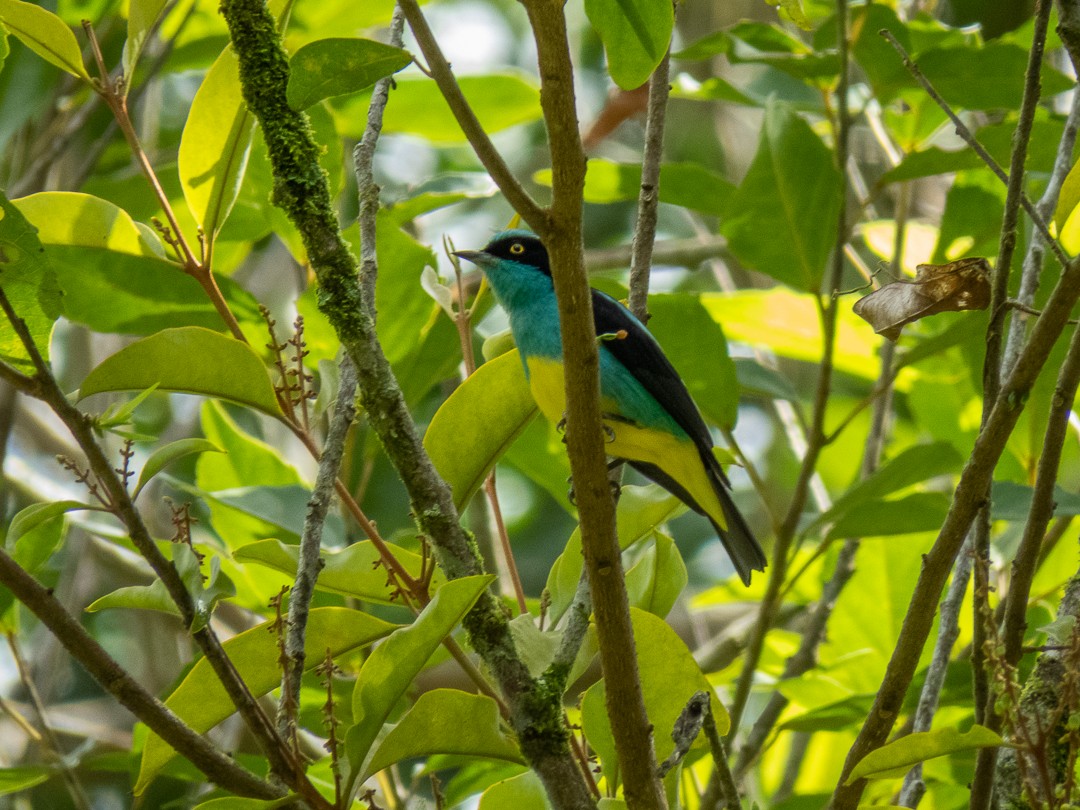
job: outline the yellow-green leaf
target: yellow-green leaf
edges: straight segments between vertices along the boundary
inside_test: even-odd
[[[79,78],[89,80],[89,76],[83,64],[80,47],[72,31],[60,17],[37,4],[15,0],[0,0],[0,18],[8,30],[18,38],[30,49],[50,63]]]
[[[207,72],[194,98],[181,139],[178,156],[178,168],[184,196],[192,215],[212,242],[230,212],[238,194],[250,151],[255,122],[243,101],[236,57],[231,47],[225,48]]]
[[[359,91],[411,64],[411,57],[408,51],[372,40],[357,38],[328,38],[309,43],[297,50],[290,60],[290,73],[287,88],[287,101],[294,110],[303,110],[324,99]]]
[[[309,670],[325,659],[328,649],[333,657],[368,644],[389,634],[397,626],[356,610],[336,607],[314,608],[309,614],[305,643],[306,663]],[[181,683],[165,701],[165,705],[190,727],[201,733],[207,731],[232,714],[236,709],[205,658],[196,662]],[[279,653],[277,639],[269,629],[269,622],[265,622],[224,642],[223,647],[240,676],[255,697],[266,694],[280,684],[281,676],[277,661]],[[159,737],[151,733],[147,739],[134,792],[140,795],[157,774],[177,753]]]
[[[80,389],[80,399],[96,393],[146,389],[154,385],[163,390],[208,396],[237,402],[276,417],[281,414],[269,375],[262,361],[248,345],[237,340],[200,327],[182,327],[165,330],[131,344],[108,358],[88,374]]]
[[[452,486],[455,503],[460,510],[466,505],[497,461],[538,411],[526,381],[519,351],[513,350],[485,363],[450,395],[434,416],[424,437],[424,445],[439,473]]]
[[[943,755],[1002,745],[1004,741],[997,733],[983,726],[975,724],[969,731],[961,733],[957,728],[945,727],[934,731],[913,733],[871,752],[856,765],[845,784],[851,784],[858,779],[901,775],[914,764]]]

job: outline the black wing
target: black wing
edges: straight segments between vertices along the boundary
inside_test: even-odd
[[[593,288],[592,300],[596,334],[613,334],[625,330],[626,338],[605,340],[601,345],[601,350],[607,350],[627,369],[687,433],[701,450],[710,454],[713,444],[711,435],[683,382],[655,339],[625,307],[613,298]]]

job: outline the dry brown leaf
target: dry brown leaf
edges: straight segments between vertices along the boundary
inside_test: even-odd
[[[877,333],[893,341],[897,340],[904,325],[941,312],[986,309],[990,302],[989,263],[983,257],[969,257],[942,265],[919,264],[915,280],[902,280],[887,285],[857,301],[852,310],[869,323]]]

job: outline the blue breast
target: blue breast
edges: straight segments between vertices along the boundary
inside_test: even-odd
[[[512,331],[524,364],[529,357],[563,359],[557,302],[551,277],[535,268],[504,260],[498,266],[486,268],[486,274],[495,294],[509,315]],[[683,437],[685,432],[670,415],[628,370],[600,344],[600,382],[603,411],[623,417],[645,427],[652,427]]]

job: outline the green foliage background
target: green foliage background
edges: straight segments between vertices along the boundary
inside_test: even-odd
[[[313,377],[304,425],[321,438],[338,383],[338,340],[322,313],[298,232],[271,200],[273,180],[262,137],[245,105],[219,4],[205,0],[61,0],[47,8],[0,0],[0,286],[78,407],[94,415],[111,458],[131,439],[134,495],[154,534],[257,695],[279,685],[271,600],[292,580],[315,461],[282,422],[281,377],[268,343],[285,343],[302,315],[305,371]],[[618,507],[642,678],[661,759],[677,712],[698,687],[731,701],[754,622],[771,621],[732,753],[775,692],[788,702],[755,760],[737,773],[751,807],[824,807],[888,666],[924,555],[932,545],[980,426],[986,314],[949,312],[905,327],[878,471],[864,476],[883,341],[851,311],[847,292],[838,307],[823,447],[790,552],[781,608],[759,617],[766,577],[743,589],[706,525],[656,488],[629,478]],[[739,445],[754,475],[731,467],[737,502],[768,550],[796,489],[823,345],[824,289],[843,191],[835,154],[837,58],[835,6],[812,0],[777,11],[761,3],[681,5],[673,22],[666,3],[589,0],[566,4],[583,126],[600,118],[613,84],[627,92],[647,81],[675,31],[650,324],[712,425]],[[582,567],[564,448],[554,428],[533,417],[498,309],[467,273],[478,377],[462,387],[463,352],[453,317],[459,290],[441,240],[477,248],[512,218],[433,83],[404,51],[383,44],[391,2],[273,2],[292,60],[289,102],[309,115],[346,238],[359,249],[352,147],[364,130],[372,83],[395,74],[375,165],[382,206],[378,216],[378,335],[428,447],[494,572],[502,570],[480,481],[495,462],[500,502],[533,616],[513,620],[518,646],[534,675],[546,666]],[[997,256],[1006,188],[965,144],[877,31],[889,29],[999,162],[1008,165],[1034,27],[1029,14],[990,38],[908,3],[851,4],[853,159],[847,168],[850,234],[842,290],[970,255]],[[342,672],[331,681],[346,759],[363,776],[394,766],[375,786],[384,806],[421,807],[438,772],[447,806],[544,806],[545,797],[490,699],[472,696],[440,645],[488,581],[433,579],[440,595],[417,619],[400,605],[355,521],[343,510],[330,516],[309,642],[313,667],[328,647]],[[54,457],[80,454],[46,407],[0,382],[4,484],[0,505],[5,551],[50,589],[119,662],[201,733],[232,713],[227,697],[196,686],[207,675],[173,606],[117,523]],[[71,807],[77,781],[94,806],[160,806],[259,807],[225,797],[96,686],[4,588],[0,618],[13,654],[0,657],[0,690],[12,707],[0,721],[0,807]],[[497,0],[435,0],[424,7],[481,123],[530,192],[545,200],[552,179],[532,39],[522,7]],[[943,734],[877,768],[863,801],[888,806],[901,783],[893,770],[926,757],[924,808],[966,807],[976,749],[998,739],[979,737],[971,688],[973,619],[965,610],[932,729]],[[632,240],[644,129],[631,115],[592,148],[586,184],[585,239],[594,285],[625,298],[627,259],[609,254]],[[994,474],[990,607],[1008,593],[1010,561],[1027,517],[1065,338],[1037,383]],[[419,573],[426,559],[401,485],[361,413],[346,446],[342,478],[407,569]],[[97,75],[79,22],[91,20],[109,67],[122,65],[134,127],[180,230],[212,272],[246,345],[235,338],[158,223],[170,221],[86,75]],[[1043,645],[1075,566],[1080,458],[1074,429],[1065,442],[1054,521],[1031,586],[1025,646]],[[1024,187],[1037,200],[1053,167],[1074,83],[1052,23]],[[619,781],[590,635],[572,672],[566,712],[598,759],[600,790],[615,798]],[[852,575],[833,606],[813,667],[796,678],[782,675],[848,537],[860,539]],[[319,676],[306,675],[299,715],[314,785],[333,796]],[[695,808],[713,767],[701,740],[667,784],[673,801]],[[11,717],[35,717],[24,681],[34,681],[59,745],[30,743]],[[235,719],[210,735],[248,767],[265,773],[266,761]],[[31,374],[29,355],[7,320],[0,323],[0,362]],[[1076,252],[1076,184],[1068,184],[1055,218],[1067,250]],[[188,503],[193,545],[171,544],[177,505]],[[932,650],[924,649],[903,721],[909,718]],[[1059,270],[1049,261],[1035,308],[1041,307]],[[1031,236],[1024,219],[1015,264],[1018,271]],[[998,22],[999,3],[984,4],[988,26]],[[277,322],[271,341],[260,306]]]

